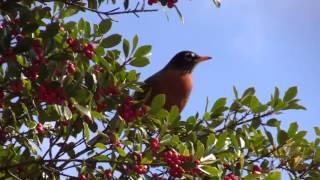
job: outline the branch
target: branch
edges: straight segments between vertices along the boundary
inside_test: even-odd
[[[86,162],[107,163],[126,164],[130,165],[134,163],[130,162],[123,161],[109,160],[103,160],[85,159],[51,159],[49,160],[32,160],[19,163],[6,166],[2,167],[0,167],[0,171],[3,171],[18,167],[19,166],[33,164],[39,164],[50,163],[65,162],[69,162],[67,163],[73,162],[77,162],[81,163]],[[143,165],[156,166],[164,166],[168,165],[165,163],[161,163],[142,163]]]
[[[100,10],[90,8],[76,4],[71,1],[66,1],[68,0],[63,1],[61,0],[59,1],[67,5],[76,7],[76,8],[90,11],[96,13],[101,17],[101,15],[107,16],[107,17],[115,15],[126,14],[133,14],[139,18],[138,13],[153,12],[155,12],[159,10],[157,9],[144,9],[144,7],[143,7],[140,9],[138,9],[139,2],[138,4],[137,2],[137,6],[132,10],[130,9],[122,11],[117,11],[120,9],[119,7],[111,10],[109,11],[98,11]]]
[[[238,123],[236,123],[232,126],[236,126],[240,125],[245,124],[252,121],[257,118],[264,118],[264,117],[272,115],[275,112],[271,110],[270,111],[264,114],[257,116],[255,116],[249,119],[245,120],[244,120],[248,115],[249,114],[245,114],[241,119],[236,122]],[[215,131],[216,132],[220,132],[224,131],[224,130],[229,128],[229,126],[224,126],[224,127]]]

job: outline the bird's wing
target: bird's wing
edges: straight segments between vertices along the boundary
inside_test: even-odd
[[[142,84],[141,89],[144,91],[142,92],[135,92],[134,96],[136,100],[149,101],[149,100],[151,93],[152,89],[157,87],[159,83],[160,79],[159,72],[151,76],[145,80],[143,86]]]

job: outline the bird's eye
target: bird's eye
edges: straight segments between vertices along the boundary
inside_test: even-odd
[[[192,61],[195,57],[195,54],[193,53],[188,53],[188,55],[187,53],[185,57],[187,58],[184,58],[188,61]]]

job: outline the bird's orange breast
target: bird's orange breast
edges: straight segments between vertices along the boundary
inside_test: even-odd
[[[170,110],[173,105],[179,106],[178,107],[181,112],[185,106],[187,102],[192,89],[192,77],[191,73],[186,73],[181,71],[173,70],[163,70],[165,71],[161,71],[152,78],[152,77],[146,82],[149,86],[151,90],[151,94],[149,99],[149,103],[150,103],[153,97],[159,94],[165,94],[166,96],[166,103],[164,108],[168,110]]]

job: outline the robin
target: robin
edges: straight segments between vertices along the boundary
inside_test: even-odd
[[[165,67],[161,70],[145,80],[145,84],[142,86],[143,92],[137,93],[134,95],[137,100],[145,101],[146,105],[150,105],[154,97],[159,94],[166,94],[166,102],[164,106],[165,109],[170,110],[172,106],[176,105],[181,113],[187,102],[192,89],[192,72],[196,65],[201,62],[211,59],[211,57],[207,56],[201,56],[193,52],[189,51],[181,51],[173,57]],[[100,137],[97,136],[88,142],[89,145],[93,145],[98,142]],[[116,118],[110,123],[113,130],[117,129],[118,124]],[[107,134],[111,127],[107,127],[103,132]]]
[[[170,110],[172,106],[176,105],[179,109],[181,113],[186,104],[190,95],[192,88],[192,72],[196,65],[212,58],[208,56],[201,56],[191,51],[181,51],[174,56],[164,68],[150,77],[145,80],[145,83],[142,87],[144,93],[136,93],[135,97],[139,100],[144,99],[147,105],[150,105],[152,100],[156,95],[161,94],[165,94],[166,98],[166,102],[164,106],[165,109]]]

